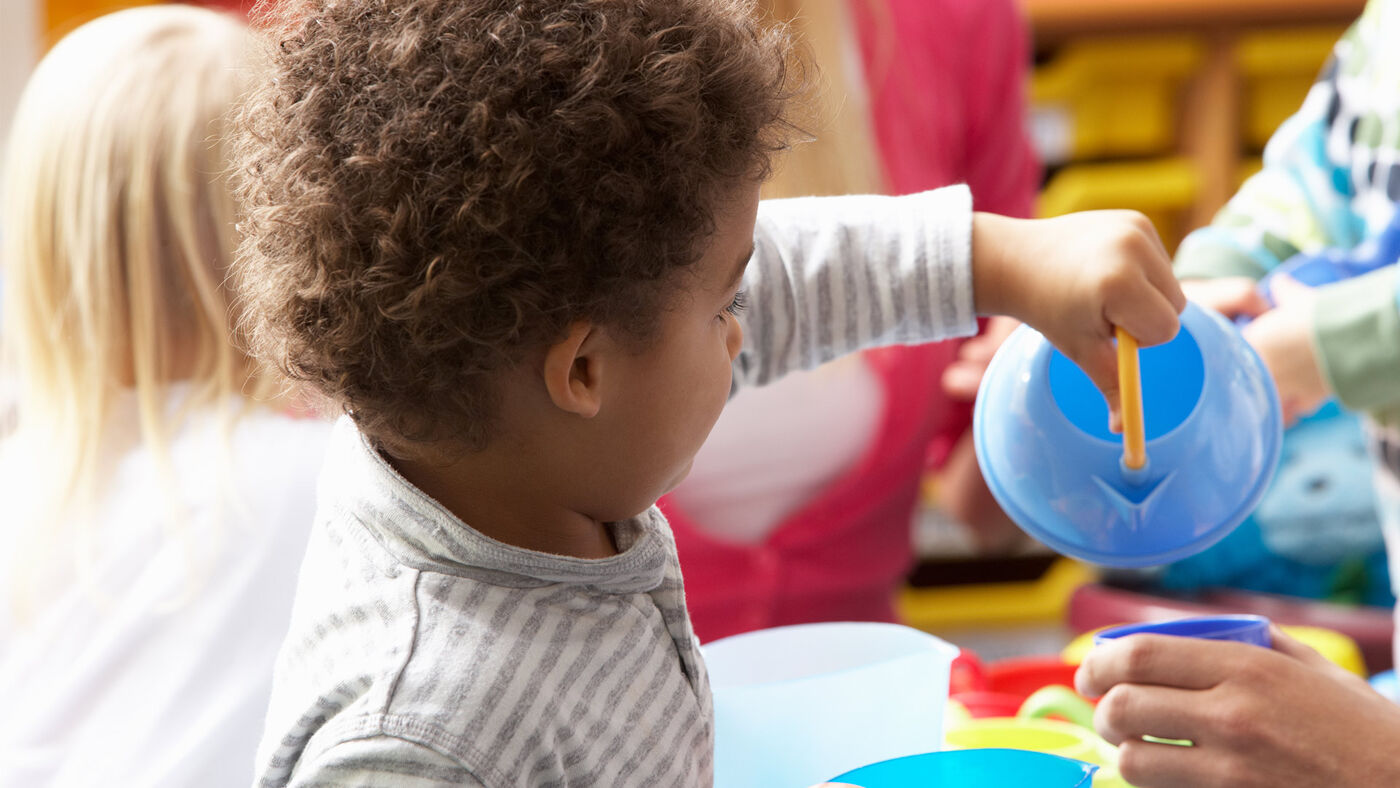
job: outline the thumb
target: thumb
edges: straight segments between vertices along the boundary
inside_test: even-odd
[[[1109,410],[1109,428],[1111,432],[1118,433],[1122,431],[1122,415],[1118,376],[1117,353],[1115,344],[1108,340],[1099,340],[1070,357],[1085,373],[1104,396]]]

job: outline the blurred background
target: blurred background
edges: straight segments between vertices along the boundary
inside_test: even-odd
[[[1151,217],[1170,251],[1189,230],[1206,224],[1247,176],[1258,169],[1260,153],[1272,133],[1302,102],[1333,44],[1364,7],[1362,0],[1018,0],[1031,43],[1025,52],[1027,133],[1043,167],[1035,213],[1044,217],[1099,208],[1136,208]],[[986,656],[1029,651],[1039,638],[1047,649],[1058,647],[1069,633],[1128,616],[1123,609],[1104,614],[1097,606],[1110,603],[1084,589],[1105,589],[1099,570],[1055,556],[1025,539],[991,548],[939,505],[939,478],[930,473],[914,523],[916,567],[900,600],[900,615],[910,623],[979,649]],[[121,8],[151,3],[128,0],[0,0],[0,138],[4,137],[15,102],[31,68],[49,45],[83,22]],[[1389,643],[1389,615],[1379,607],[1348,611],[1342,627],[1369,646]],[[1317,596],[1348,603],[1361,601],[1357,588],[1378,586],[1363,564],[1342,568]],[[207,0],[195,4],[247,14],[256,0]],[[1377,647],[1372,657],[1389,665],[1389,652]]]

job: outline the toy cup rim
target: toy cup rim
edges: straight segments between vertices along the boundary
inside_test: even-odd
[[[1159,631],[1160,628],[1193,624],[1210,623],[1232,624],[1233,626],[1216,630],[1206,639],[1239,641],[1230,636],[1262,629],[1267,632],[1272,621],[1267,617],[1254,614],[1221,614],[1129,623],[1108,627],[1093,634],[1093,642],[1097,645],[1138,634],[1156,634],[1186,637],[1204,637],[1199,635],[1188,635]]]
[[[940,659],[946,659],[945,672],[951,672],[951,663],[960,651],[957,647],[930,633],[906,625],[893,622],[863,621],[835,621],[831,622],[812,622],[771,627],[727,636],[702,645],[702,653],[722,643],[756,639],[780,631],[787,632],[802,629],[836,628],[842,626],[858,625],[863,628],[906,632],[933,646],[932,653]],[[751,692],[818,680],[825,680],[899,661],[926,656],[925,654],[911,652],[827,671],[775,679],[768,681],[733,683],[715,683],[714,676],[710,676],[712,690],[721,689],[726,692]]]

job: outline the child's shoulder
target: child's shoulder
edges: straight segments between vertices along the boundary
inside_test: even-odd
[[[406,567],[392,576],[350,566],[348,576],[308,595],[305,574],[299,610],[279,667],[278,688],[266,736],[308,747],[302,758],[372,734],[405,739],[460,764],[488,784],[537,784],[584,771],[616,769],[631,757],[650,762],[635,731],[640,723],[676,722],[676,731],[704,726],[708,709],[681,670],[664,623],[627,595],[593,593],[577,585],[549,584],[523,588],[497,585],[471,577]],[[686,769],[702,769],[702,752],[685,754]],[[323,726],[307,726],[307,719],[325,720]]]

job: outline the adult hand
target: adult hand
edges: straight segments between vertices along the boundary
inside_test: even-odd
[[[1285,423],[1289,424],[1319,408],[1332,393],[1320,366],[1313,336],[1313,307],[1316,295],[1313,290],[1286,276],[1278,276],[1272,283],[1272,291],[1278,306],[1258,316],[1243,329],[1243,335],[1260,356],[1269,370],[1277,387]]]
[[[1093,211],[1040,220],[1020,220],[983,213],[974,214],[972,229],[974,298],[979,314],[1005,314],[1032,325],[1084,371],[1104,395],[1109,407],[1111,427],[1122,422],[1118,387],[1115,327],[1121,327],[1146,347],[1167,342],[1175,336],[1186,300],[1171,268],[1171,261],[1149,219],[1134,211]]]
[[[1374,691],[1364,682],[1273,627],[1273,650],[1247,644],[1171,636],[1135,635],[1092,649],[1075,676],[1078,690],[1089,697],[1102,697],[1095,714],[1095,727],[1106,740],[1119,745],[1119,768],[1126,781],[1144,788],[1232,786],[1237,787],[1344,788],[1400,785],[1400,707]],[[1195,746],[1187,747],[1143,741],[1143,736],[1191,740]]]
[[[1004,316],[993,316],[987,322],[982,332],[962,344],[957,357],[944,371],[941,380],[943,391],[955,401],[970,402],[974,401],[982,379],[995,352],[1020,322],[1012,318]]]

